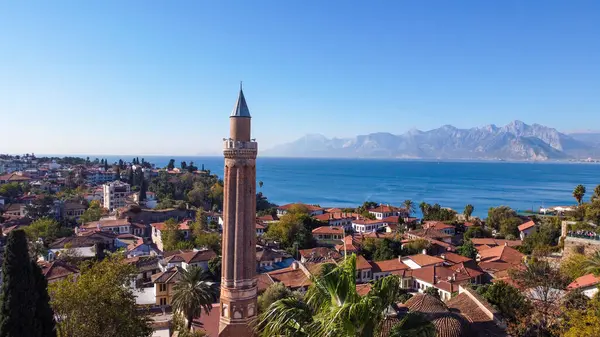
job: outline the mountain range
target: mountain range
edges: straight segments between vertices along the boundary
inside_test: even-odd
[[[361,158],[451,159],[476,160],[530,160],[534,161],[557,160],[577,160],[600,157],[600,133],[562,133],[553,128],[537,124],[529,125],[517,120],[503,126],[489,125],[467,129],[460,129],[450,125],[427,131],[422,131],[414,129],[400,135],[380,132],[348,138],[329,138],[319,134],[310,134],[290,143],[278,145],[260,153],[267,156],[298,157]]]

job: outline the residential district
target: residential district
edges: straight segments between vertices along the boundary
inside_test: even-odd
[[[577,186],[573,192],[574,204],[521,215],[504,205],[489,209],[486,220],[474,216],[471,204],[461,211],[404,199],[393,205],[368,201],[353,208],[303,204],[274,205],[260,191],[264,183],[255,179],[256,142],[250,138],[250,115],[242,91],[231,115],[231,136],[224,141],[225,171],[223,179],[192,163],[171,163],[162,169],[140,158],[109,163],[103,158],[46,158],[33,155],[0,156],[0,207],[1,211],[3,274],[12,273],[19,233],[23,233],[29,242],[26,250],[45,276],[56,331],[62,336],[408,336],[599,336],[600,232],[597,227],[600,216],[600,187],[587,200],[585,188]],[[3,295],[7,296],[16,277],[4,275]],[[23,269],[28,259],[21,259]]]

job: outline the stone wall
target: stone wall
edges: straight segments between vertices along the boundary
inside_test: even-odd
[[[565,259],[576,252],[581,253],[587,256],[590,256],[597,251],[600,251],[600,241],[595,240],[591,240],[580,238],[568,237],[568,236],[564,238],[564,242],[563,259]]]

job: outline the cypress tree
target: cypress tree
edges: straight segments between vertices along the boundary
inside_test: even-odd
[[[47,288],[48,284],[46,279],[42,272],[41,268],[33,261],[31,261],[33,274],[34,288],[37,297],[34,320],[35,336],[38,337],[56,337],[54,313],[49,303],[50,299]]]
[[[147,189],[147,184],[142,174],[141,181],[140,191],[139,200],[141,201],[145,201],[147,197],[146,195]]]
[[[32,266],[29,258],[27,240],[24,230],[17,230],[11,232],[8,237],[3,264],[2,305],[0,309],[0,337],[35,337],[34,330],[32,323],[35,315],[36,298],[33,286]]]

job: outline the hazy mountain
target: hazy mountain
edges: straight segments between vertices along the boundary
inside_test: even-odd
[[[330,139],[322,135],[308,135],[289,143],[276,146],[261,153],[268,156],[320,157],[341,157],[404,158],[447,159],[485,159],[530,160],[567,159],[587,158],[598,152],[600,145],[600,138],[574,136],[561,133],[555,129],[537,124],[528,125],[520,121],[514,121],[502,127],[492,125],[462,130],[448,124],[429,131],[412,130],[400,135],[385,133],[375,133],[344,139],[335,138]],[[593,139],[599,140],[596,144]]]
[[[578,141],[594,147],[600,147],[600,132],[588,131],[590,132],[577,132],[569,133],[568,135],[572,138]]]

